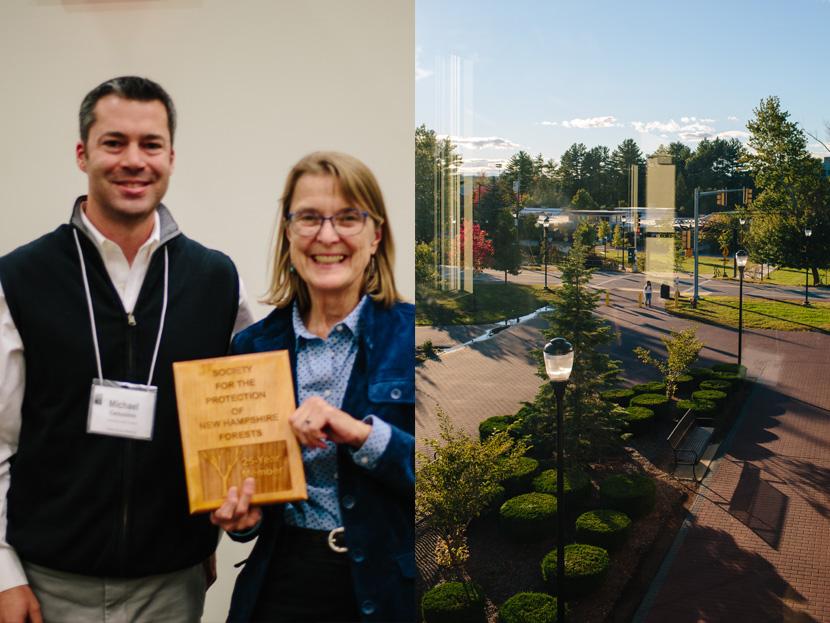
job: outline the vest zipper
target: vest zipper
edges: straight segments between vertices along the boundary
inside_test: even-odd
[[[128,568],[129,563],[128,550],[129,516],[130,511],[133,452],[133,441],[125,438],[124,443],[122,485],[120,538],[120,566],[125,572]],[[135,373],[137,366],[135,352],[136,328],[137,324],[133,313],[127,313],[126,344],[126,379],[131,382],[136,382]]]

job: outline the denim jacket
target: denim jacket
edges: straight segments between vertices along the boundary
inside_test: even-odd
[[[361,313],[358,352],[348,384],[342,410],[359,419],[371,414],[391,424],[392,436],[378,464],[370,471],[352,461],[348,447],[338,446],[338,493],[356,600],[363,622],[415,622],[414,578],[416,571],[414,548],[414,305],[400,302],[388,309],[370,300]],[[256,604],[283,523],[281,504],[263,508],[263,517],[258,532],[237,540],[259,539],[236,582],[228,621],[248,621]],[[281,350],[289,350],[296,387],[295,339],[290,305],[274,312],[234,337],[231,350],[233,354]]]

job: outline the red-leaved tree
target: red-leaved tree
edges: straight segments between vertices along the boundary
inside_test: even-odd
[[[475,272],[480,272],[490,265],[494,252],[493,242],[488,237],[486,230],[481,229],[480,225],[474,223],[472,235],[473,261],[473,268]],[[465,237],[465,227],[462,225],[459,236],[461,249],[464,249]]]

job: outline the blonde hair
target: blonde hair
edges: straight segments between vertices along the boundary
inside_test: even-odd
[[[367,212],[382,234],[376,251],[365,272],[362,293],[369,294],[371,298],[389,308],[401,298],[395,286],[393,270],[394,260],[394,244],[388,222],[382,193],[375,177],[366,165],[356,158],[343,153],[319,151],[305,156],[289,172],[280,202],[280,214],[277,228],[269,289],[261,302],[280,308],[285,307],[296,297],[301,312],[305,312],[310,306],[310,300],[306,284],[292,268],[289,254],[290,246],[286,235],[287,219],[296,186],[302,175],[332,175],[337,181],[339,190],[346,199]]]

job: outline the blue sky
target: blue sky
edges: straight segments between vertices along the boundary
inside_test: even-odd
[[[830,121],[830,0],[729,0],[676,3],[653,0],[625,2],[598,0],[500,0],[416,0],[416,122],[456,139],[470,171],[488,170],[520,149],[557,160],[574,141],[613,148],[625,138],[633,138],[647,154],[663,143],[681,140],[693,148],[703,137],[746,137],[746,123],[762,98],[776,94],[792,119],[830,145],[825,123]],[[810,138],[809,147],[817,156],[830,154]]]

